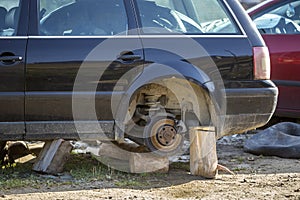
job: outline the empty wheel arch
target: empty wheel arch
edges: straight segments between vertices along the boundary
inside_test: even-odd
[[[160,155],[167,155],[169,156],[182,153],[182,146],[188,132],[189,126],[209,125],[211,122],[209,98],[206,90],[193,83],[179,79],[167,79],[162,81],[145,85],[139,88],[132,96],[129,105],[127,119],[129,119],[126,125],[125,132],[125,136],[142,145],[147,146],[149,150]]]

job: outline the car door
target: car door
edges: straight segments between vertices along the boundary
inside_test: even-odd
[[[57,1],[37,0],[31,9],[34,14],[32,19],[37,21],[30,29],[30,35],[28,43],[28,64],[26,70],[26,99],[25,99],[27,138],[38,138],[42,133],[44,137],[52,138],[54,137],[73,138],[77,131],[73,121],[80,121],[85,122],[98,121],[107,122],[104,127],[109,132],[113,132],[113,116],[111,99],[113,94],[122,95],[127,85],[142,71],[143,57],[142,45],[136,33],[129,31],[135,27],[135,20],[131,8],[130,1],[116,0],[95,0],[77,1],[73,0]],[[126,78],[127,72],[133,73]],[[82,132],[96,131],[88,129]],[[78,100],[74,104],[74,99]]]
[[[272,69],[271,74],[271,78],[279,88],[279,93],[277,109],[275,114],[279,116],[290,117],[300,117],[300,63],[300,4],[300,0],[295,0],[291,1],[282,1],[255,16],[254,21],[259,29],[268,47],[270,52]]]
[[[0,0],[0,74],[0,129],[1,131],[0,138],[6,140],[10,139],[14,140],[22,138],[25,130],[24,121],[24,75],[27,38],[26,33],[26,24],[28,24],[27,18],[28,14],[28,7],[29,1],[11,0],[10,1],[4,0]],[[22,15],[24,17],[18,17]]]

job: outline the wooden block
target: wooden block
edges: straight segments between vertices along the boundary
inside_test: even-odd
[[[21,158],[30,154],[30,152],[26,143],[22,141],[18,141],[16,142],[9,142],[8,145],[7,156],[8,154],[9,163],[14,163],[17,159]]]
[[[167,173],[169,170],[169,161],[167,157],[162,157],[155,155],[151,153],[131,153],[129,161],[130,168],[130,172],[133,173],[139,173],[156,172]]]
[[[99,148],[98,154],[96,155],[100,156],[104,156],[121,160],[129,160],[131,153],[141,153],[150,152],[145,147],[137,145],[136,143],[121,143],[117,144],[113,143],[109,142],[111,143],[101,143],[98,148]]]
[[[123,171],[128,171],[128,170],[132,173],[143,173],[159,171],[160,172],[168,172],[169,168],[169,161],[167,157],[162,157],[149,153],[147,149],[134,143],[122,143],[117,145],[112,143],[101,143],[99,149],[98,154],[94,155],[97,159],[105,164],[108,163],[116,169]]]
[[[61,139],[60,139],[52,141],[46,142],[33,167],[33,170],[38,172],[50,174],[57,174],[63,172],[64,166],[64,165],[69,157],[70,153],[72,149],[72,146],[69,141],[65,141]]]
[[[199,175],[206,178],[215,178],[217,175],[217,168],[218,162],[216,148],[216,140],[215,131],[214,127],[192,127],[189,132],[190,134],[190,171],[192,175]]]
[[[36,157],[31,154],[27,154],[29,155],[22,157],[15,160],[15,162],[20,163],[34,163],[34,161]]]
[[[37,157],[38,157],[38,156],[42,150],[45,144],[44,142],[37,142],[28,144],[27,143],[30,153]]]
[[[91,153],[92,156],[97,160],[103,164],[109,167],[110,168],[120,171],[125,172],[130,172],[129,163],[129,158],[127,159],[119,159],[107,156],[101,156]]]
[[[0,141],[0,167],[3,163],[4,165],[4,159],[7,153],[7,149],[5,149],[6,145],[6,141]]]
[[[129,160],[130,154],[130,152],[122,149],[114,144],[112,143],[101,143],[99,147],[98,156],[104,156],[121,160]]]

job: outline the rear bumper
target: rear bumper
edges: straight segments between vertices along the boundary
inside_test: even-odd
[[[292,118],[299,119],[300,117],[300,110],[296,110],[290,109],[278,108],[277,106],[276,112],[275,110],[274,116],[281,117]]]
[[[220,134],[223,135],[242,133],[242,132],[260,127],[266,124],[270,119],[274,113],[277,103],[278,89],[273,82],[269,81],[255,81],[255,85],[260,87],[255,88],[251,88],[251,84],[248,82],[244,86],[247,85],[247,87],[235,88],[226,88],[226,114],[224,118],[224,124]]]

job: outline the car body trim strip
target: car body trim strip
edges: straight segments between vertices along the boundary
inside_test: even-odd
[[[27,39],[30,37],[26,36],[0,36],[0,40],[13,39]]]
[[[296,87],[300,87],[300,81],[295,81],[281,80],[273,80],[274,83],[278,86],[285,86]]]
[[[243,35],[131,35],[129,36],[30,36],[27,38],[32,39],[121,39],[140,38],[247,38],[247,36]]]

